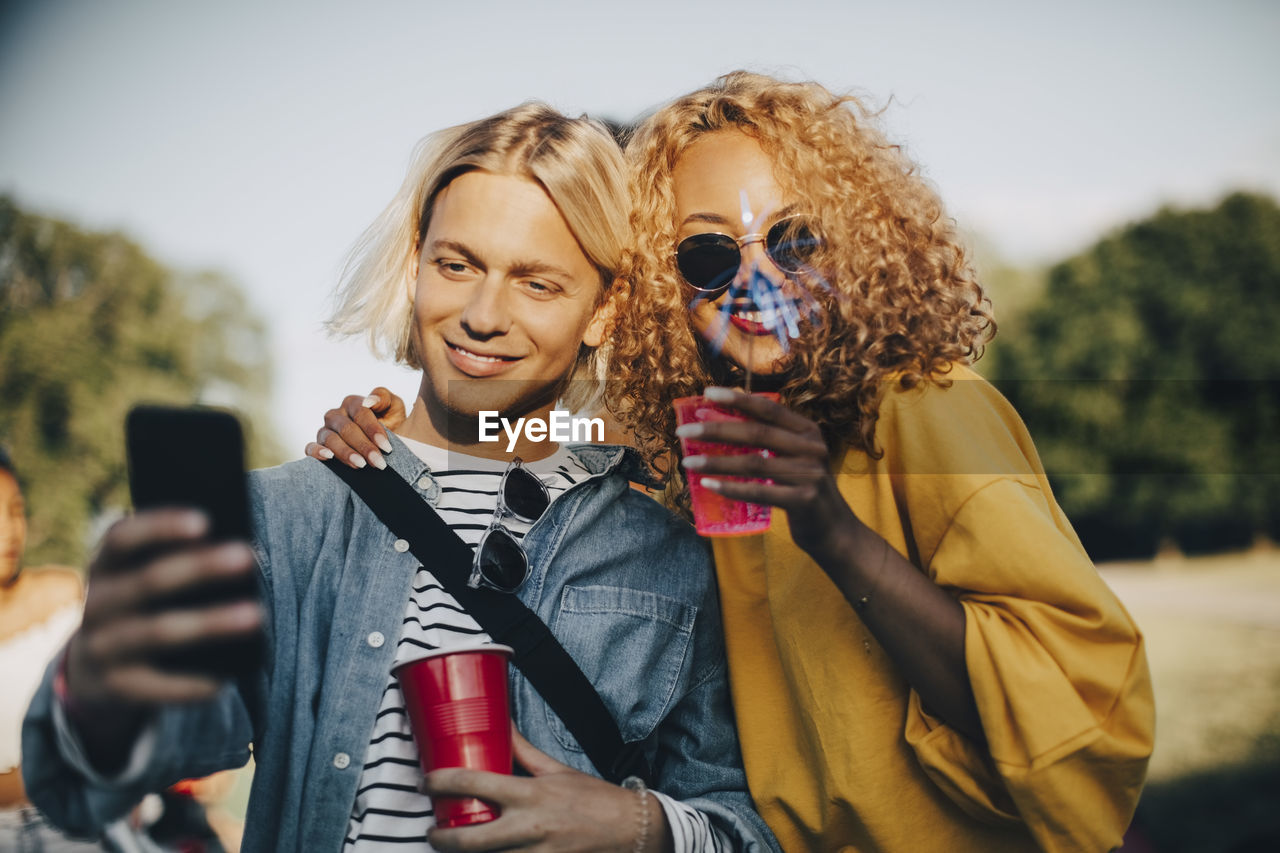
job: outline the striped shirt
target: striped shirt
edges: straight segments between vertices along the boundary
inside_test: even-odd
[[[430,798],[416,790],[422,776],[401,692],[395,678],[389,673],[359,782],[343,850],[358,853],[431,850],[425,835],[435,822]],[[498,487],[508,464],[452,452],[402,437],[408,447],[432,468],[430,475],[439,487],[439,498],[433,507],[458,536],[474,548],[491,521],[496,508]],[[415,657],[420,651],[491,641],[488,636],[425,567],[418,566],[405,612],[394,664]],[[729,849],[729,844],[700,811],[654,792],[671,826],[678,851]],[[562,446],[549,457],[524,465],[546,485],[552,500],[591,474],[568,449]],[[507,515],[501,523],[519,542],[532,525]]]

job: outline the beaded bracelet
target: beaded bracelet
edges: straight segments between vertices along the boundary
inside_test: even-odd
[[[649,832],[650,818],[648,803],[649,792],[643,780],[636,776],[629,776],[623,780],[621,784],[623,788],[636,791],[639,797],[637,819],[638,831],[635,843],[633,847],[633,853],[643,853],[647,846],[647,841]]]

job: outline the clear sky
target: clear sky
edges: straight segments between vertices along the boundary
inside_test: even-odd
[[[886,128],[922,166],[959,222],[1015,262],[1053,261],[1089,244],[1105,231],[1166,204],[1210,204],[1231,188],[1280,193],[1280,3],[1269,0],[1078,2],[670,2],[331,2],[3,0],[0,4],[0,188],[27,208],[96,228],[122,228],[163,261],[182,267],[218,267],[239,280],[272,327],[281,441],[294,452],[313,434],[321,413],[344,394],[382,383],[410,396],[417,389],[412,374],[368,358],[362,343],[328,341],[319,329],[343,254],[398,187],[413,143],[424,133],[538,97],[563,110],[627,120],[726,71],[743,67],[862,93],[884,111]]]

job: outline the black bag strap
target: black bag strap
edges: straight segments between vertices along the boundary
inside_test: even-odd
[[[324,463],[350,487],[397,537],[408,542],[410,551],[435,575],[442,585],[495,641],[514,648],[513,662],[569,729],[603,778],[616,783],[633,774],[651,783],[650,773],[639,742],[625,743],[617,724],[588,678],[551,632],[547,625],[515,595],[485,588],[473,589],[467,583],[475,553],[395,471],[370,468],[356,470],[333,460]]]

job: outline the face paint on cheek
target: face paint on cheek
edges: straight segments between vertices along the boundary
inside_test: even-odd
[[[819,317],[819,301],[810,287],[831,291],[830,286],[816,270],[806,265],[798,271],[787,273],[775,268],[765,271],[756,260],[748,260],[744,252],[741,266],[723,297],[713,298],[719,303],[716,317],[699,327],[711,352],[722,354],[732,328],[746,337],[748,354],[755,348],[753,338],[766,335],[772,336],[783,355],[789,353],[791,340],[799,337],[801,318],[816,324]],[[745,189],[740,192],[741,216],[749,236],[764,234],[765,223],[773,208],[767,207],[756,216],[752,211]],[[714,304],[711,294],[698,293],[690,304],[690,311],[697,313],[702,303]],[[805,228],[802,239],[817,242],[812,232]],[[789,249],[788,254],[794,257],[802,254],[801,250]],[[815,245],[806,245],[802,252],[811,252]],[[756,366],[749,362],[742,366],[749,371]],[[752,238],[747,245],[758,241]]]
[[[820,297],[832,289],[812,262],[820,246],[820,226],[805,199],[787,191],[778,181],[775,161],[755,138],[736,130],[722,130],[703,135],[683,152],[673,168],[677,272],[694,292],[689,302],[693,325],[702,339],[704,352],[734,363],[748,371],[777,373],[799,335],[821,325]]]

